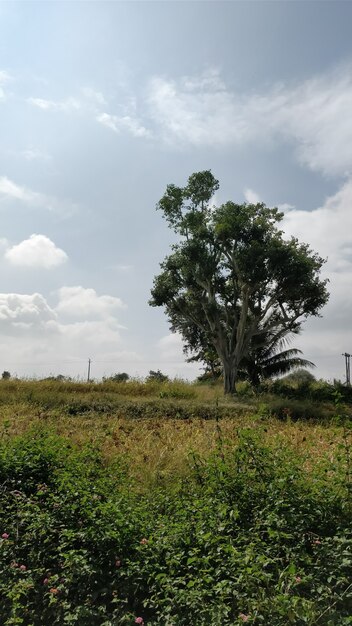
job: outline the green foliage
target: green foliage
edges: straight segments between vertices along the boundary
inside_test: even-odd
[[[297,384],[306,383],[306,382],[311,383],[316,381],[315,377],[312,373],[305,369],[300,368],[295,371],[291,372],[284,377],[284,381],[289,381]]]
[[[223,367],[225,393],[233,393],[241,362],[248,356],[251,344],[259,334],[263,339],[263,326],[269,321],[265,328],[271,342],[289,332],[297,332],[306,316],[317,315],[328,299],[326,280],[321,280],[320,273],[324,260],[295,238],[285,240],[278,226],[284,215],[275,208],[267,208],[264,203],[238,205],[230,201],[217,208],[210,206],[210,201],[219,184],[209,170],[191,174],[184,189],[170,184],[157,206],[172,229],[180,237],[180,241],[172,246],[172,252],[161,264],[161,272],[155,277],[150,305],[164,307],[173,331],[181,334],[189,351],[204,355],[211,354],[211,364],[218,357]]]
[[[87,446],[80,449],[45,430],[38,430],[11,440],[4,432],[0,445],[0,623],[5,626],[61,626],[65,624],[81,626],[131,626],[139,616],[146,626],[232,626],[247,621],[252,625],[289,626],[343,626],[351,623],[352,605],[352,577],[351,491],[347,483],[349,451],[347,439],[337,459],[327,459],[306,470],[304,460],[278,445],[262,446],[261,435],[248,430],[241,431],[236,448],[223,441],[220,425],[218,450],[207,460],[192,454],[188,478],[165,487],[141,491],[129,478],[128,468],[121,459],[107,465],[96,448]]]
[[[306,376],[297,379],[292,375],[273,381],[265,381],[260,386],[260,391],[286,397],[293,399],[303,399],[310,400],[314,402],[325,402],[334,403],[336,394],[338,391],[343,402],[350,404],[352,403],[352,388],[339,382],[332,384],[322,380],[319,381],[311,380]]]
[[[167,382],[170,378],[168,376],[164,374],[158,369],[157,371],[150,370],[147,379],[146,377],[146,382],[153,382],[153,381],[161,383]]]
[[[107,377],[103,378],[103,382],[113,382],[122,383],[127,382],[130,378],[130,377],[127,373],[123,372],[119,373],[117,373],[109,377]]]

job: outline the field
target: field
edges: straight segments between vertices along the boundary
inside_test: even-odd
[[[1,487],[0,538],[0,624],[106,626],[141,624],[148,626],[230,626],[244,623],[275,626],[314,624],[327,626],[352,624],[352,491],[351,409],[336,394],[334,402],[279,397],[266,393],[256,397],[244,384],[236,399],[223,397],[221,388],[176,382],[91,383],[10,380],[0,382],[0,481]]]

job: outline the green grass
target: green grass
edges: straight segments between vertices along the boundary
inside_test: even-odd
[[[0,382],[0,574],[0,623],[5,626],[60,626],[65,624],[81,626],[132,626],[140,616],[146,626],[231,626],[244,623],[275,626],[345,626],[352,623],[352,497],[351,434],[346,407],[327,405],[318,420],[310,415],[294,415],[297,400],[277,399],[270,395],[224,400],[217,389],[177,382],[164,384],[124,383],[93,384],[21,381]],[[282,402],[280,420],[274,416],[273,402]]]

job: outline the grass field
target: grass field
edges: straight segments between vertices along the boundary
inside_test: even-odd
[[[316,624],[328,626],[352,624],[352,492],[352,462],[349,406],[274,398],[267,394],[255,397],[244,385],[236,399],[223,397],[221,388],[175,382],[86,383],[12,380],[0,382],[0,478],[2,503],[0,514],[0,624],[106,626],[135,624],[179,626],[215,626],[248,623],[274,626]]]

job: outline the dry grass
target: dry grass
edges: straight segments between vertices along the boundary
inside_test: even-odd
[[[108,462],[120,456],[125,459],[140,485],[166,481],[188,475],[192,452],[205,458],[220,445],[229,450],[238,443],[238,431],[245,428],[259,431],[263,442],[274,447],[289,447],[302,459],[302,463],[308,467],[324,457],[334,461],[343,436],[341,428],[307,423],[284,423],[272,418],[263,420],[249,415],[232,418],[225,418],[220,421],[196,419],[185,420],[154,418],[135,420],[97,415],[70,416],[44,413],[35,411],[28,405],[17,406],[15,412],[9,407],[2,407],[0,413],[0,433],[12,436],[23,433],[34,427],[43,426],[79,445],[89,443],[99,446]]]
[[[34,427],[45,426],[54,432],[69,439],[79,445],[89,442],[100,447],[107,461],[120,456],[125,458],[140,484],[170,479],[187,474],[192,453],[206,457],[220,445],[230,449],[237,444],[239,429],[254,429],[260,432],[261,440],[268,445],[292,448],[307,466],[314,464],[317,460],[326,457],[332,461],[338,453],[338,447],[343,438],[342,427],[300,421],[294,422],[277,420],[265,414],[261,416],[259,402],[249,398],[245,404],[223,397],[219,386],[211,387],[187,384],[179,381],[163,384],[133,381],[126,384],[107,383],[97,384],[20,381],[0,381],[0,436],[12,436],[23,433]],[[154,398],[160,414],[164,402],[174,402],[183,405],[198,402],[212,406],[228,406],[233,417],[225,417],[220,420],[191,418],[187,419],[164,419],[160,417],[126,418],[121,415],[121,399],[127,397],[133,403],[143,403]],[[85,408],[98,400],[102,405],[105,401],[109,409],[104,412],[91,411],[70,415],[65,409],[72,401],[79,407],[81,401]]]

